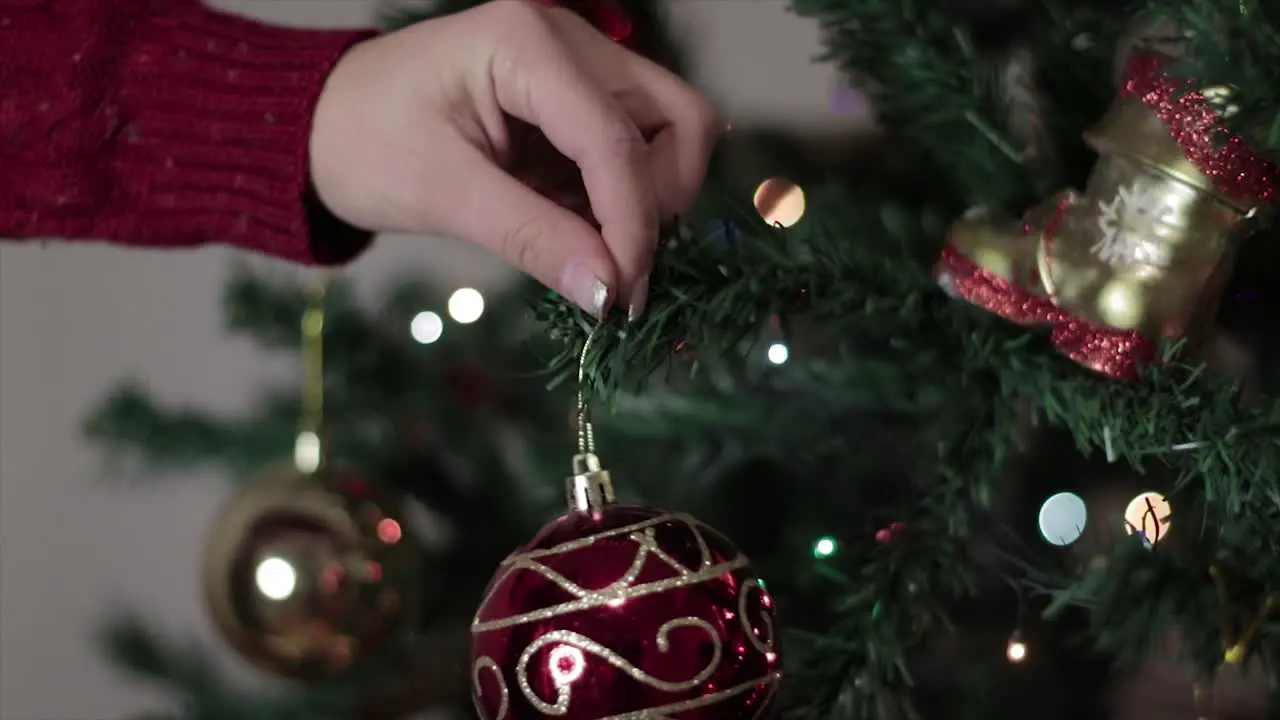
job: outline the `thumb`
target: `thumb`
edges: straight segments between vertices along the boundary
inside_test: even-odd
[[[564,296],[590,314],[602,318],[616,298],[617,269],[601,235],[582,218],[540,195],[488,161],[477,159],[468,172],[471,177],[460,197],[466,205],[448,213],[459,224],[449,233],[480,245]]]

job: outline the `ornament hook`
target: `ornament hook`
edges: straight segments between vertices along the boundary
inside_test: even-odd
[[[323,445],[324,376],[323,359],[323,343],[325,306],[329,282],[327,275],[311,289],[301,323],[303,366],[303,381],[302,414],[299,432],[296,439],[294,457],[296,467],[303,473],[314,473],[322,467],[326,449]]]
[[[604,323],[597,323],[589,332],[579,356],[576,401],[577,450],[572,463],[572,475],[566,480],[566,494],[569,507],[573,511],[590,513],[615,502],[615,496],[609,472],[603,468],[595,450],[595,437],[585,393],[585,364],[590,349]]]
[[[595,454],[595,449],[594,429],[589,419],[589,408],[585,398],[585,366],[587,357],[593,342],[596,338],[602,323],[597,323],[590,331],[584,343],[579,357],[577,377],[576,400],[576,426],[578,438],[577,455]]]

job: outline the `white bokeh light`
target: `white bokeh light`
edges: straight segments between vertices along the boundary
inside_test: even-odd
[[[255,581],[259,590],[265,597],[277,601],[286,599],[295,591],[297,580],[296,574],[290,563],[280,557],[267,557],[257,566],[255,574]]]
[[[1012,663],[1021,663],[1027,658],[1027,647],[1025,643],[1020,640],[1012,639],[1007,643],[1006,654],[1007,659]]]
[[[411,322],[410,331],[414,340],[421,344],[431,344],[440,339],[444,327],[442,318],[437,313],[429,311],[418,312]]]
[[[320,439],[315,432],[305,431],[297,436],[295,443],[294,461],[298,470],[303,473],[312,473],[319,469],[322,459],[322,448]]]
[[[770,362],[776,365],[781,365],[787,362],[789,358],[789,349],[784,343],[774,343],[767,349],[767,357]]]
[[[820,557],[827,557],[835,553],[836,548],[836,544],[834,540],[830,538],[822,538],[814,545],[814,553]]]
[[[1069,492],[1060,492],[1047,499],[1040,509],[1038,523],[1042,536],[1051,544],[1061,546],[1069,545],[1077,541],[1083,533],[1087,522],[1087,510],[1085,502],[1076,494]]]
[[[470,288],[461,288],[454,292],[448,300],[448,310],[450,317],[458,323],[467,324],[477,321],[484,312],[484,301],[482,296],[477,290]]]

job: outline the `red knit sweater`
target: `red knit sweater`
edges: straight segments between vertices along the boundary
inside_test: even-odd
[[[339,224],[312,199],[308,184],[308,141],[313,107],[329,70],[344,50],[369,33],[295,30],[268,26],[209,10],[193,0],[0,0],[0,238],[51,238],[92,239],[153,247],[173,247],[220,243],[258,251],[296,262],[337,264],[353,258],[368,241],[368,235]]]

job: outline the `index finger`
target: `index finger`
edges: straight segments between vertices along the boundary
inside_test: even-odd
[[[650,59],[629,50],[601,35],[579,15],[561,8],[551,11],[559,29],[578,40],[571,46],[584,57],[583,67],[594,76],[599,84],[618,98],[624,110],[648,140],[648,155],[661,214],[664,218],[686,212],[701,190],[713,149],[724,129],[716,108],[694,88],[678,76]]]
[[[646,144],[638,128],[612,98],[581,71],[545,16],[538,8],[529,7],[514,40],[495,51],[498,55],[491,72],[496,99],[506,113],[536,125],[554,146],[579,166],[593,214],[601,227],[602,238],[619,269],[617,297],[630,303],[649,267],[658,236],[659,216]]]

